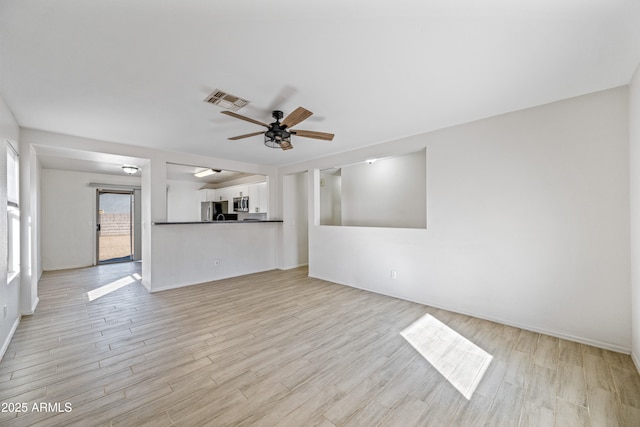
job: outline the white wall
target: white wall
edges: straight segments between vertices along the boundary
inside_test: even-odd
[[[275,269],[277,265],[277,240],[282,223],[217,223],[153,225],[154,253],[153,279],[150,291],[158,291]]]
[[[298,169],[327,168],[341,161],[345,163],[427,147],[427,208],[428,226],[427,230],[314,226],[310,227],[310,276],[321,278],[546,333],[621,351],[631,350],[629,223],[628,91],[626,86],[425,134],[284,168],[283,174]],[[390,270],[397,270],[397,279],[390,278]]]
[[[630,198],[631,238],[631,276],[632,282],[631,299],[632,321],[632,356],[637,368],[640,372],[640,65],[636,70],[630,85],[629,114],[630,160]]]
[[[371,164],[360,163],[342,168],[341,181],[342,203],[341,201],[342,217],[341,224],[348,226],[426,228],[426,165],[425,152],[422,150],[418,152],[379,160]]]
[[[283,210],[283,237],[285,250],[283,256],[283,268],[288,269],[309,264],[308,263],[308,172],[294,174],[283,176],[283,195],[284,199]]]
[[[167,183],[169,187],[167,193],[167,221],[179,222],[200,221],[200,204],[202,200],[202,195],[198,190],[202,187],[201,183],[170,180]]]
[[[20,303],[20,277],[15,278],[11,283],[7,284],[7,216],[5,211],[0,217],[0,360],[4,354],[15,329],[19,322],[21,314]],[[0,206],[6,209],[7,203],[7,182],[6,163],[7,141],[11,141],[15,148],[19,149],[18,145],[20,133],[17,121],[0,95]],[[7,315],[4,317],[4,306],[7,306]]]
[[[327,225],[333,225],[337,226],[342,225],[342,182],[341,171],[335,172],[320,171],[320,177],[321,181],[319,190],[320,194],[320,224]]]
[[[140,186],[140,178],[125,175],[121,176],[57,170],[42,169],[42,262],[44,271],[83,267],[94,265],[96,252],[96,187],[90,187],[89,182],[122,185]]]

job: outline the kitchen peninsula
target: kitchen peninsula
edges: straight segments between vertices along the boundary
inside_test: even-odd
[[[152,263],[149,267],[148,280],[152,285],[149,291],[154,292],[192,285],[215,286],[217,280],[276,269],[280,264],[279,236],[282,232],[283,222],[269,210],[270,202],[270,193],[266,175],[252,175],[224,170],[212,175],[194,180],[194,173],[202,168],[167,163],[165,212],[159,211],[157,217],[148,225],[151,229],[150,244],[154,249]]]
[[[191,224],[236,224],[259,223],[282,223],[282,220],[266,219],[246,219],[242,220],[227,220],[205,221],[188,221],[166,222],[154,222],[153,225],[168,225]]]
[[[157,221],[152,223],[153,244],[156,249],[151,273],[153,286],[152,292],[187,286],[207,283],[222,279],[276,269],[278,265],[278,236],[281,231],[282,220],[270,219],[240,220],[184,222]]]

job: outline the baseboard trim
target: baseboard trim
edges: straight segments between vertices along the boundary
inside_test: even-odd
[[[22,312],[22,316],[30,316],[34,314],[37,306],[39,302],[39,297],[36,297],[34,301],[33,300],[30,308],[28,311],[24,311]]]
[[[36,297],[34,301],[33,302],[31,309],[31,314],[35,313],[36,308],[39,302],[39,297]]]
[[[301,264],[294,265],[290,266],[287,266],[280,268],[280,270],[285,271],[294,269],[306,266],[308,266],[308,263],[303,263]]]
[[[510,326],[567,340],[624,354],[632,354],[630,348],[611,343],[599,341],[551,330],[548,330],[525,324],[514,322],[499,318],[471,312],[463,311],[450,307],[412,299],[406,297],[378,291],[356,285],[345,283],[328,278],[315,275],[310,273],[309,277],[315,278],[345,286],[404,300],[436,308],[461,314]],[[636,367],[640,366],[635,359]]]
[[[631,355],[631,357],[638,372],[640,375],[640,360],[639,360],[637,355],[632,350]]]
[[[15,321],[8,335],[3,343],[2,348],[0,348],[0,360],[1,362],[7,350],[21,319],[20,315]]]
[[[278,269],[274,266],[273,268],[261,269],[253,271],[249,271],[239,274],[223,275],[218,277],[212,278],[209,280],[194,283],[190,282],[185,282],[174,285],[164,286],[157,288],[149,289],[147,290],[151,293],[161,292],[169,290],[177,289],[190,286],[194,286],[212,283],[223,280],[238,277],[270,271]]]

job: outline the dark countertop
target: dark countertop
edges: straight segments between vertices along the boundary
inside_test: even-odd
[[[186,222],[153,222],[152,225],[169,225],[190,224],[229,224],[244,223],[242,224],[251,223],[282,223],[284,220],[225,220],[223,221],[208,221]]]

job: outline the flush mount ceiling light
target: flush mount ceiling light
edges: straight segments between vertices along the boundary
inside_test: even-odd
[[[210,168],[203,170],[194,174],[195,177],[204,177],[218,173],[222,171],[220,170],[215,170],[211,168]]]
[[[122,167],[123,171],[129,175],[131,175],[137,173],[140,169],[139,167],[131,165],[125,165],[123,166]]]

